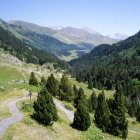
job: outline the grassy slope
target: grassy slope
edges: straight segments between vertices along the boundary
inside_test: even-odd
[[[58,122],[54,123],[53,127],[47,127],[47,128],[35,122],[30,116],[31,112],[24,112],[24,117],[22,121],[14,124],[9,127],[3,139],[6,140],[14,139],[18,139],[23,140],[28,138],[30,140],[39,139],[43,140],[44,139],[56,139],[61,140],[62,138],[67,140],[72,139],[81,140],[81,139],[85,140],[89,139],[110,140],[120,139],[118,137],[114,137],[110,135],[103,133],[96,127],[94,123],[91,126],[88,131],[84,132],[78,131],[74,129],[72,129],[69,125],[70,123],[68,119],[65,115],[64,113],[59,110],[58,109],[58,114],[60,118]],[[39,89],[28,85],[27,83],[23,84],[15,83],[11,84],[12,79],[13,80],[28,80],[30,72],[34,70],[36,74],[39,79],[42,75],[42,74],[46,76],[47,78],[50,74],[50,70],[44,70],[42,69],[38,66],[30,64],[28,65],[23,63],[22,67],[11,65],[0,65],[0,87],[4,87],[5,91],[1,90],[0,95],[0,106],[0,117],[1,119],[7,117],[11,115],[8,109],[4,103],[6,100],[17,97],[22,96],[25,91],[24,89],[28,89],[37,92]],[[83,88],[87,97],[88,99],[93,91],[87,88],[87,84],[83,83],[78,83],[74,78],[70,78],[71,82],[79,87]],[[129,122],[129,128],[132,130],[139,131],[140,129],[140,123],[136,122],[134,118],[128,118]],[[132,132],[129,132],[128,137],[128,139],[133,140],[135,139],[138,140],[140,136]],[[112,98],[113,96],[113,91],[105,91],[106,97],[108,98]],[[61,74],[57,73],[53,70],[54,75],[60,80]],[[95,90],[96,94],[98,95],[100,91],[96,89]],[[71,104],[63,103],[67,106],[71,106]],[[91,117],[93,121],[93,114]]]

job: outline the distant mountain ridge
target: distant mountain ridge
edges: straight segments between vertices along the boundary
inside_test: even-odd
[[[114,39],[123,40],[124,40],[129,37],[128,35],[117,33],[113,34],[111,34],[107,36]]]
[[[81,29],[70,27],[63,28],[61,27],[58,29],[53,29],[49,27],[44,27],[31,23],[23,21],[17,21],[11,20],[13,21],[6,22],[1,19],[0,22],[0,26],[5,29],[9,31],[15,35],[18,38],[28,44],[40,49],[46,50],[46,51],[55,55],[59,58],[61,58],[61,56],[69,56],[74,51],[76,56],[80,56],[84,53],[88,52],[94,48],[97,45],[104,43],[111,44],[116,42],[119,40],[112,39],[108,37],[104,36],[97,32],[87,27]]]
[[[20,60],[24,62],[29,63],[41,64],[41,65],[47,62],[53,63],[57,66],[59,65],[61,68],[66,66],[64,62],[59,60],[57,57],[52,54],[51,54],[46,51],[40,50],[31,45],[28,44],[16,37],[13,33],[6,29],[0,26],[0,49],[4,50],[4,52],[8,53],[16,57]]]
[[[11,21],[7,22],[11,25],[14,25],[18,27],[18,28],[21,27],[31,32],[34,32],[38,34],[45,35],[52,37],[64,43],[68,44],[72,44],[77,46],[77,49],[78,51],[80,47],[82,51],[83,50],[85,49],[87,52],[86,46],[80,45],[83,44],[91,44],[91,49],[95,46],[104,43],[111,44],[116,42],[119,40],[112,39],[108,37],[104,36],[93,30],[87,27],[81,29],[70,27],[64,27],[66,28],[60,27],[43,27],[30,23],[22,21]],[[17,30],[20,32],[22,32],[18,30],[20,29]],[[71,50],[73,50],[72,48]]]

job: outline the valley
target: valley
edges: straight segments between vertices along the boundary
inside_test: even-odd
[[[0,140],[140,140],[140,31],[139,27],[140,23],[139,12],[140,14],[140,2],[135,0],[124,1],[120,0],[115,1],[109,0],[100,1],[98,0],[72,0],[68,1],[62,0],[46,0],[42,1],[26,0],[22,1],[16,0],[7,0],[1,1],[0,8],[0,98]]]
[[[52,72],[58,80],[60,80],[62,73],[58,72],[54,69],[42,69],[41,66],[32,64],[26,64],[22,62],[18,63],[14,63],[15,58],[14,58],[8,54],[4,54],[4,52],[1,52],[1,61],[4,55],[4,57],[5,62],[1,62],[0,69],[1,69],[0,73],[1,77],[4,77],[1,79],[0,104],[0,120],[2,120],[11,117],[10,109],[7,105],[7,101],[11,100],[15,101],[19,99],[23,99],[23,94],[25,97],[25,93],[29,93],[27,92],[32,90],[33,94],[31,103],[29,100],[29,97],[26,96],[25,101],[19,101],[14,105],[17,105],[21,112],[22,112],[23,116],[22,120],[20,122],[16,122],[10,125],[7,129],[2,139],[4,140],[11,139],[25,139],[28,137],[29,140],[36,139],[40,139],[40,138],[45,140],[48,139],[61,139],[63,135],[63,139],[82,139],[84,140],[93,138],[97,139],[110,140],[114,139],[115,140],[120,139],[120,138],[112,136],[102,132],[100,129],[99,130],[93,122],[87,132],[81,132],[75,129],[71,128],[70,123],[71,125],[71,121],[67,114],[64,110],[68,110],[63,108],[65,107],[65,106],[65,102],[55,101],[57,105],[61,106],[58,110],[59,119],[58,121],[54,123],[52,127],[47,127],[37,123],[34,119],[32,119],[30,115],[32,114],[33,109],[29,107],[27,111],[22,109],[22,105],[27,104],[32,104],[36,97],[37,93],[40,89],[41,88],[29,85],[28,86],[28,81],[31,71],[34,71],[38,79],[40,79],[43,74],[47,78]],[[133,119],[128,117],[128,118],[130,122],[129,128],[128,139],[132,140],[133,138],[135,139],[139,139],[139,124]],[[85,94],[87,98],[88,99],[92,93],[92,90],[87,88],[87,84],[83,83],[79,83],[73,78],[69,77],[70,82],[74,84],[75,84],[79,87],[83,87]],[[106,98],[112,98],[113,96],[114,91],[105,91]],[[96,95],[97,95],[102,91],[96,89],[95,90]],[[25,83],[20,82],[25,80]],[[93,118],[93,115],[91,115],[91,118]],[[59,104],[61,103],[64,107]],[[12,59],[9,60],[9,58],[13,58]],[[71,105],[73,104],[69,103],[71,107]],[[3,111],[4,108],[4,113]]]

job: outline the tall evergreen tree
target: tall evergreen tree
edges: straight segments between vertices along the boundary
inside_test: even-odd
[[[88,88],[91,89],[93,88],[93,83],[91,79],[91,77],[88,81]]]
[[[63,99],[67,101],[71,101],[72,100],[73,90],[72,86],[67,76],[64,74],[61,79],[59,88],[62,92],[61,93],[63,92],[63,97],[64,95]]]
[[[53,101],[53,99],[51,95],[46,89],[47,88],[42,88],[42,90],[38,93],[37,100],[38,101],[35,101],[33,106],[34,110],[33,117],[34,115],[35,119],[41,123],[43,123],[45,125],[52,125],[55,120],[56,122],[58,118],[57,113],[56,107]]]
[[[83,89],[80,87],[77,95],[74,101],[74,105],[77,109],[79,103],[81,102],[85,102],[85,97]]]
[[[58,95],[59,82],[58,84],[58,82],[53,75],[52,73],[48,78],[47,81],[46,87],[49,92],[54,96]]]
[[[77,96],[79,90],[78,89],[74,83],[73,88],[73,89],[75,97]]]
[[[90,116],[86,106],[83,102],[80,102],[75,113],[74,114],[74,120],[72,126],[77,129],[79,130],[86,131],[89,127],[91,123],[90,118]]]
[[[98,101],[97,102],[97,97],[94,90],[93,91],[93,92],[89,99],[88,103],[89,109],[90,112],[94,112],[97,107]]]
[[[95,116],[94,114],[95,120],[95,122],[98,127],[102,129],[102,131],[107,132],[108,131],[109,121],[109,117],[110,113],[109,110],[108,105],[105,99],[104,91],[101,91],[103,92],[99,94],[98,97],[98,105],[95,111]]]
[[[140,107],[139,105],[136,115],[136,119],[139,123],[140,121]]]
[[[32,85],[37,86],[38,84],[37,77],[36,79],[35,74],[36,73],[32,72],[31,73],[29,81],[29,84]]]
[[[40,84],[41,86],[45,86],[46,84],[46,80],[43,75],[41,78]]]
[[[110,119],[111,123],[110,121],[109,133],[110,133],[116,136],[121,136],[125,139],[126,139],[128,131],[128,120],[127,122],[125,114],[126,110],[124,103],[124,98],[121,85],[118,83],[117,82],[116,89],[116,93],[114,95],[114,101],[113,99],[111,104],[110,102],[110,113],[111,111]]]
[[[127,109],[127,111],[130,117],[134,117],[134,112],[132,104],[132,101],[126,97],[125,97],[124,101],[125,100],[124,102],[125,106]]]

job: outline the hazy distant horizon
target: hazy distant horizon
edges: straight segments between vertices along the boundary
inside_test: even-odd
[[[13,20],[19,20],[28,22],[36,24],[42,26],[50,27],[51,26],[61,26],[66,27],[68,26],[78,28],[82,28],[86,26],[91,28],[96,31],[104,35],[119,33],[128,35],[132,35],[139,31],[140,29],[140,17],[139,19],[140,7],[139,9],[140,1],[138,0],[129,0],[125,1],[119,0],[116,1],[112,0],[58,0],[39,0],[41,1],[35,0],[26,0],[22,1],[16,0],[5,0],[1,2],[0,9],[0,18],[1,18],[6,21]]]

